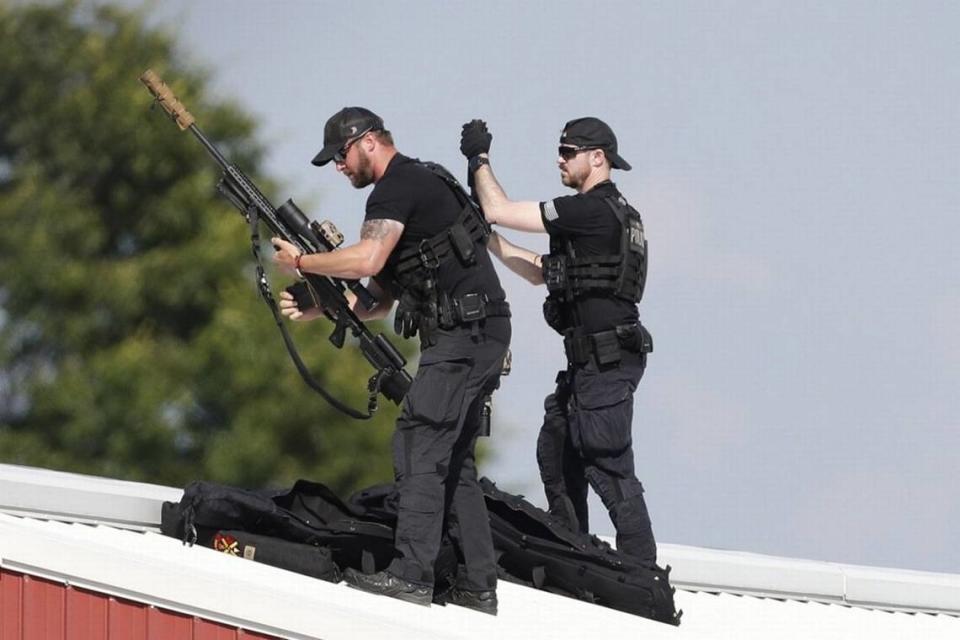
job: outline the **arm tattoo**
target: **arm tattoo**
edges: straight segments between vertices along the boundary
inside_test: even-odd
[[[389,220],[383,219],[372,219],[363,222],[360,231],[361,239],[366,239],[381,240],[387,237],[389,233]]]

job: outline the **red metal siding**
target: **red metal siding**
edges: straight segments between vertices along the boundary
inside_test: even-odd
[[[24,575],[22,608],[23,630],[23,640],[60,640],[63,636],[63,631],[65,616],[65,590],[63,586],[44,580],[30,579]]]
[[[20,632],[22,628],[22,581],[13,574],[0,570],[0,640],[21,640]]]
[[[150,606],[147,611],[147,630],[146,639],[151,640],[166,640],[172,638],[193,638],[194,618],[190,616],[164,611]]]
[[[66,639],[71,640],[75,639],[80,640],[88,638],[107,638],[108,626],[108,599],[94,596],[88,592],[76,589],[66,589],[66,619],[71,622],[67,627]]]
[[[122,638],[141,639],[146,638],[146,606],[126,601],[118,601],[111,599],[108,608],[108,633],[107,638]],[[91,597],[98,597],[92,594]]]
[[[275,640],[274,636],[268,636],[130,601],[117,599],[113,597],[6,570],[0,570],[0,640]]]

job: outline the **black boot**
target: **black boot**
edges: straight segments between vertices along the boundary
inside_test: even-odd
[[[408,582],[384,571],[368,575],[349,567],[344,573],[344,579],[349,586],[372,593],[392,597],[423,606],[429,606],[432,600],[432,588]]]
[[[446,595],[444,600],[448,603],[472,609],[492,615],[497,615],[498,602],[495,590],[477,591],[470,591],[461,589],[454,587]]]

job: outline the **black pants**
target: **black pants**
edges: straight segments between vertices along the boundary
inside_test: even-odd
[[[477,336],[469,328],[437,331],[435,344],[423,351],[418,371],[405,399],[393,439],[394,465],[399,498],[395,544],[399,555],[386,570],[407,581],[433,587],[434,567],[445,527],[458,543],[463,555],[463,569],[457,578],[458,587],[470,590],[487,590],[496,588],[497,571],[485,500],[479,486],[474,455],[483,396],[495,388],[510,338],[510,324],[506,318],[488,318]]]
[[[617,548],[649,565],[656,563],[656,546],[641,484],[635,474],[631,435],[634,392],[644,372],[646,361],[646,354],[624,353],[620,364],[600,368],[592,361],[580,366],[574,366],[559,375],[556,392],[546,398],[544,423],[538,438],[537,457],[550,513],[566,520],[571,528],[585,533],[589,531],[587,496],[588,483],[598,493],[617,530]]]

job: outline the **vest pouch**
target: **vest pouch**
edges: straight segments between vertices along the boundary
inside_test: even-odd
[[[542,308],[544,318],[548,326],[558,333],[562,335],[567,328],[566,324],[563,322],[563,318],[560,307],[560,303],[555,300],[548,298],[543,304]]]
[[[621,345],[628,351],[635,353],[649,353],[653,351],[653,345],[652,336],[642,324],[638,323],[636,324],[616,326],[616,335]]]
[[[484,295],[476,293],[471,293],[461,297],[458,301],[458,309],[461,322],[474,322],[486,318],[486,304]]]
[[[448,231],[448,237],[452,248],[454,252],[463,266],[468,266],[472,265],[476,262],[475,249],[475,245],[464,225],[460,221],[451,227]]]
[[[597,359],[598,364],[602,366],[616,363],[621,360],[620,347],[620,343],[616,331],[606,331],[594,334],[591,337],[594,353]]]
[[[649,353],[653,352],[653,345],[652,334],[642,325],[640,325],[640,329],[643,337],[642,340],[643,340],[641,350],[644,353]]]
[[[542,270],[546,287],[550,293],[565,293],[567,284],[567,259],[565,255],[547,255],[542,258]]]
[[[565,355],[569,363],[580,365],[587,363],[593,353],[593,344],[589,336],[584,336],[564,335],[564,343]]]

